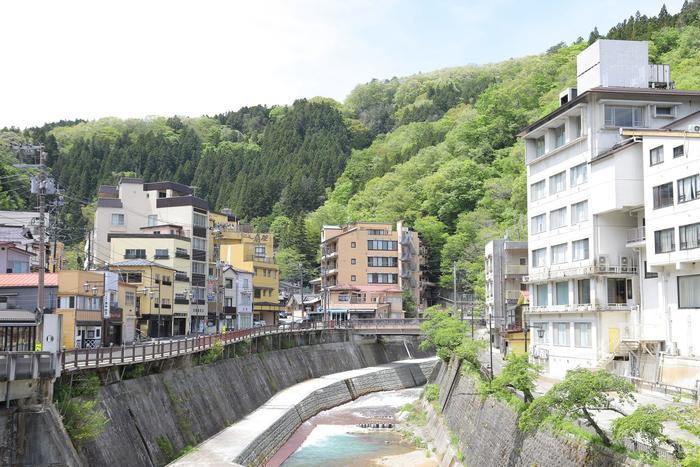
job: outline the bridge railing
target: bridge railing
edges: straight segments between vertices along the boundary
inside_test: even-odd
[[[218,342],[226,345],[262,336],[293,332],[299,332],[323,329],[343,328],[342,324],[334,322],[320,322],[312,322],[284,324],[277,326],[265,326],[239,330],[228,331],[224,333],[183,338],[163,339],[151,342],[137,344],[86,349],[73,349],[62,352],[60,366],[63,371],[73,371],[83,369],[147,362],[175,357],[207,350],[211,348]]]
[[[26,380],[47,378],[52,379],[57,376],[58,361],[56,355],[50,352],[0,352],[0,382]]]
[[[351,329],[376,328],[419,328],[424,321],[427,320],[420,318],[387,318],[383,319],[366,318],[364,319],[353,319],[347,322],[347,327]]]

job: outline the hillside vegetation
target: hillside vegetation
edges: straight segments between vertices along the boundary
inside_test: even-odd
[[[63,211],[65,241],[77,241],[82,235],[81,207],[95,199],[97,184],[115,182],[122,173],[136,174],[148,180],[168,179],[196,186],[196,194],[209,200],[214,208],[230,207],[239,216],[275,233],[283,276],[296,275],[298,262],[304,263],[307,278],[315,275],[320,225],[358,220],[404,221],[421,233],[431,253],[427,272],[433,282],[452,283],[452,263],[456,261],[461,289],[481,294],[483,246],[488,239],[503,237],[526,239],[526,180],[522,144],[515,138],[521,127],[556,108],[558,92],[575,83],[575,56],[600,35],[596,29],[586,38],[571,44],[558,43],[542,54],[481,66],[466,66],[386,80],[375,80],[356,87],[343,103],[320,97],[296,101],[291,106],[251,107],[211,117],[189,118],[178,117],[137,120],[104,119],[90,122],[62,122],[20,132],[6,129],[0,133],[1,139],[18,138],[46,143],[53,174],[68,193]],[[650,40],[651,61],[670,64],[677,88],[700,89],[700,4],[687,2],[678,14],[670,15],[664,6],[657,17],[632,16],[610,30],[606,38]],[[23,207],[28,201],[1,186],[0,205]]]

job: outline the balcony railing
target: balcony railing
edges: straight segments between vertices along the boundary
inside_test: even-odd
[[[627,229],[627,243],[637,243],[645,241],[645,227],[637,227],[639,228]]]
[[[507,264],[505,267],[505,274],[508,275],[526,275],[528,272],[528,266],[526,265],[517,265]]]
[[[189,282],[190,279],[189,278],[186,274],[177,274],[176,272],[175,276],[175,280],[177,281],[184,282]]]
[[[528,275],[523,277],[523,282],[531,282],[542,281],[552,279],[557,279],[583,277],[596,274],[600,274],[604,275],[608,274],[635,275],[638,271],[637,265],[629,265],[625,266],[615,265],[597,266],[590,265],[580,267],[556,269],[539,268],[542,270],[532,272]]]
[[[154,259],[169,259],[170,257],[168,253],[164,253],[166,254],[154,254]]]
[[[189,305],[189,300],[186,298],[180,298],[176,297],[173,302],[177,305]]]
[[[185,251],[176,251],[175,253],[175,257],[177,258],[186,259],[190,259],[190,254]]]
[[[630,311],[635,305],[624,303],[608,303],[604,304],[575,304],[553,305],[536,306],[530,305],[525,312],[532,314],[547,313],[573,313],[605,311]]]
[[[264,256],[260,255],[249,255],[245,256],[244,260],[248,262],[260,262],[264,263],[273,264],[275,263],[275,258],[273,257]]]
[[[193,249],[192,252],[192,259],[196,261],[206,261],[206,251],[202,250]]]
[[[146,254],[144,253],[125,253],[124,255],[124,259],[128,260],[129,259],[146,259]]]

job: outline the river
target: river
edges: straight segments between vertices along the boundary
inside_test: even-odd
[[[320,413],[307,421],[298,429],[268,463],[267,467],[293,467],[322,466],[326,467],[387,465],[431,467],[439,465],[434,456],[430,459],[425,451],[407,443],[395,429],[368,429],[357,426],[364,423],[391,423],[396,427],[398,413],[403,405],[416,401],[420,396],[422,388],[407,389],[374,393],[361,397],[354,401]]]

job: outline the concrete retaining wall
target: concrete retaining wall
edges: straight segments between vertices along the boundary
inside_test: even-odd
[[[264,465],[301,425],[305,421],[322,411],[350,402],[360,396],[373,392],[401,389],[423,385],[431,375],[436,365],[436,360],[426,362],[402,364],[396,367],[384,369],[362,375],[340,380],[310,393],[297,404],[291,408],[267,429],[255,438],[233,461],[243,465]]]
[[[584,445],[577,440],[564,435],[556,435],[543,431],[527,435],[520,432],[517,426],[517,414],[509,405],[493,398],[482,399],[479,394],[472,378],[461,374],[456,363],[453,361],[448,364],[442,364],[435,381],[440,387],[440,402],[443,407],[443,418],[450,430],[458,436],[465,465],[494,466],[553,466],[560,467],[589,465],[598,467],[624,465],[629,459],[612,451],[595,446]]]
[[[144,377],[120,382],[103,387],[100,394],[101,406],[109,420],[106,430],[96,439],[83,445],[79,449],[84,465],[97,466],[127,465],[132,466],[149,466],[164,465],[186,446],[194,446],[249,414],[280,390],[309,379],[349,370],[371,366],[408,358],[403,339],[388,339],[378,343],[371,340],[356,342],[343,342],[295,348],[223,360],[212,364],[178,369]],[[302,416],[316,412],[319,407],[332,407],[348,397],[349,389],[340,387],[328,392],[301,409]],[[370,391],[372,387],[369,381],[358,381],[354,389],[356,396]],[[407,344],[413,357],[426,355],[418,349],[416,340],[410,339]],[[413,375],[403,373],[395,378],[408,382]],[[271,446],[279,445],[274,435],[268,440]],[[296,424],[298,419],[290,415],[289,426]]]

